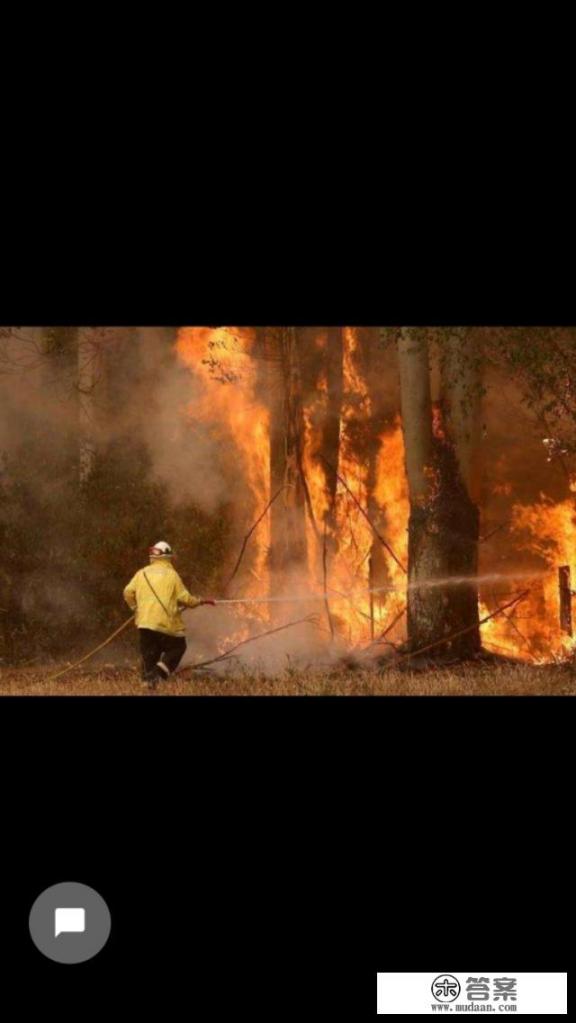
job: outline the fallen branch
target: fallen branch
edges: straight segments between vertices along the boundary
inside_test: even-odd
[[[227,659],[239,648],[247,644],[297,625],[303,623],[316,624],[316,615],[310,615],[276,628],[259,634],[241,641],[219,655],[211,659],[191,665],[187,665],[174,672],[173,676],[185,671],[194,670]]]
[[[525,644],[529,646],[531,645],[529,640],[521,631],[518,627],[512,616],[504,613],[504,617],[506,621],[510,624],[520,638]]]
[[[283,484],[270,500],[261,514],[252,526],[244,538],[238,558],[233,571],[224,588],[225,593],[231,584],[239,568],[249,540],[251,536],[281,492],[285,489],[287,485]]]
[[[512,627],[523,642],[528,648],[528,653],[532,658],[532,646],[531,642],[522,632],[516,623],[514,619],[513,615],[502,612],[505,619]],[[497,599],[493,594],[493,599]]]
[[[361,513],[368,523],[379,541],[387,551],[404,573],[407,574],[407,570],[384,538],[380,534],[369,516],[348,486],[346,482],[334,468],[325,458],[322,454],[320,457],[329,469],[335,474],[336,478],[345,488],[347,492],[351,497]]]
[[[511,648],[500,645],[493,642],[489,640],[484,640],[484,645],[485,647],[500,651],[508,657],[515,657],[515,652]],[[532,659],[533,664],[535,659]]]
[[[455,632],[422,648],[404,655],[392,662],[391,667],[395,667],[401,662],[419,655],[428,651],[440,645],[448,643],[454,639],[466,634],[483,625],[499,614],[523,600],[529,594],[530,590],[525,590],[512,601],[488,615],[478,623]]]
[[[378,637],[359,653],[364,654],[372,648],[372,647],[381,643],[401,618],[407,610],[406,604],[397,614],[392,621],[387,627]]]

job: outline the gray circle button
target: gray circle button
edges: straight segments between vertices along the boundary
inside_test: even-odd
[[[30,911],[29,928],[33,942],[44,955],[57,962],[68,964],[79,963],[94,957],[106,944],[111,930],[111,917],[106,901],[92,888],[81,883],[67,882],[54,885],[44,890],[35,901]]]

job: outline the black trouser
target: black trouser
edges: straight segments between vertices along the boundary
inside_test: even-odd
[[[168,635],[162,632],[148,629],[139,628],[140,649],[142,658],[142,678],[147,681],[153,681],[166,678],[165,674],[157,667],[157,663],[161,658],[171,672],[176,669],[186,649],[186,639],[181,636]]]

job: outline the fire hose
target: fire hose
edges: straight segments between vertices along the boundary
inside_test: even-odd
[[[125,629],[135,618],[135,614],[132,614],[125,622],[102,643],[97,647],[91,651],[78,661],[62,670],[56,674],[50,677],[45,681],[52,681],[60,677],[69,671],[77,667],[83,663],[96,653],[105,647]]]

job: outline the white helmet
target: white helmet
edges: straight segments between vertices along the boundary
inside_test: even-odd
[[[149,554],[150,558],[171,558],[173,555],[173,551],[169,544],[164,541],[160,541],[149,548]]]

